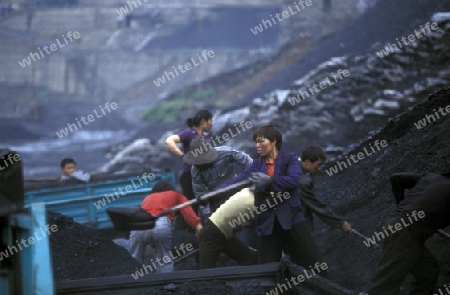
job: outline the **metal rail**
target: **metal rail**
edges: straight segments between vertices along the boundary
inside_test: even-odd
[[[342,287],[339,285],[323,277],[312,272],[298,265],[293,263],[285,257],[283,257],[282,262],[286,267],[288,271],[284,273],[280,284],[291,280],[292,277],[299,277],[303,276],[305,280],[301,283],[297,284],[291,283],[292,291],[296,293],[293,294],[318,294],[341,295],[350,295],[354,294],[352,291]]]
[[[135,279],[130,275],[104,278],[56,282],[56,293],[61,295],[66,294],[105,294],[105,290],[108,294],[133,295],[137,292],[148,291],[149,288],[166,286],[172,283],[177,284],[185,282],[201,282],[218,280],[224,281],[228,284],[251,281],[260,283],[262,294],[276,294],[283,291],[290,291],[286,294],[335,295],[349,295],[354,294],[353,291],[347,289],[321,276],[319,271],[313,272],[291,262],[288,256],[284,256],[280,263],[276,263],[247,266],[242,266],[197,270],[179,271],[163,274],[151,274]],[[303,278],[303,280],[298,279],[294,285],[292,277]],[[278,289],[281,289],[278,293],[272,293]],[[289,284],[286,282],[293,282]]]
[[[209,281],[213,280],[236,281],[244,281],[254,279],[258,279],[271,280],[274,286],[278,278],[281,268],[279,263],[272,263],[272,264],[230,267],[198,270],[180,271],[162,274],[152,274],[146,275],[136,280],[131,275],[103,278],[56,282],[56,294],[96,294],[100,292],[108,291],[108,295],[112,291],[120,291],[120,295],[133,290],[141,290],[145,288],[159,286],[164,286],[171,283],[178,283],[190,281]]]

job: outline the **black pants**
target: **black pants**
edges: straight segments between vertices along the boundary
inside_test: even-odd
[[[257,260],[256,253],[250,249],[236,237],[233,237],[227,240],[225,236],[210,219],[207,219],[199,235],[200,263],[200,269],[213,268],[215,267],[221,253],[224,253],[237,262],[238,265],[251,265],[256,264]]]
[[[271,236],[258,236],[258,263],[263,263],[276,262],[280,261],[283,251],[289,250],[293,262],[307,269],[311,269],[317,262],[322,263],[322,258],[305,221],[294,224],[290,230],[284,230],[276,218]],[[327,271],[325,269],[319,273],[320,276],[327,277]]]
[[[409,295],[428,295],[433,294],[433,290],[438,278],[439,272],[439,266],[436,259],[425,246],[423,242],[413,238],[408,229],[404,228],[385,238],[383,249],[380,260],[371,280],[371,284],[368,293],[370,295],[394,295],[398,294],[399,290],[407,275],[410,274],[415,278]],[[390,219],[386,224],[395,224],[395,220]]]
[[[184,197],[185,195],[187,199],[190,200],[195,198],[193,191],[192,182],[192,177],[191,172],[183,171],[180,177],[180,183],[183,193]]]
[[[195,198],[193,191],[192,184],[192,176],[190,172],[183,171],[180,177],[180,185],[182,189],[184,197],[185,195],[188,200]],[[190,232],[195,232],[189,226],[184,219],[180,216],[176,220],[175,225],[175,229],[180,230],[186,230]],[[194,205],[192,207],[195,213],[196,212],[197,214],[197,207],[198,206]]]

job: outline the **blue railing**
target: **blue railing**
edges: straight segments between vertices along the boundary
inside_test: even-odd
[[[141,178],[133,177],[82,184],[61,187],[47,188],[26,192],[25,197],[25,207],[29,207],[32,203],[41,202],[45,203],[47,209],[72,217],[74,221],[91,227],[100,229],[113,227],[105,208],[110,207],[120,207],[139,206],[146,195],[148,195],[152,188],[157,182],[162,180],[170,182],[174,187],[176,184],[174,172],[169,172],[162,174],[154,174],[154,177],[148,178]]]

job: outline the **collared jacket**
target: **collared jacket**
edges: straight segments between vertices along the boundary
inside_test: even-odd
[[[220,146],[218,147],[214,147],[218,153],[218,158],[212,163],[212,167],[206,170],[201,170],[194,166],[191,168],[193,192],[197,198],[216,189],[220,185],[236,177],[236,169],[240,168],[240,172],[247,167],[254,161],[250,156],[243,152],[235,150],[227,146]],[[215,212],[216,207],[226,200],[214,200],[215,205],[210,209]]]
[[[280,149],[275,164],[271,187],[261,190],[255,190],[255,207],[259,208],[260,213],[255,215],[257,235],[262,236],[271,235],[274,227],[275,217],[277,218],[281,226],[285,230],[290,230],[294,224],[305,220],[302,211],[302,207],[300,199],[298,185],[301,175],[301,169],[298,160],[298,156],[294,153]],[[220,188],[248,179],[253,172],[261,172],[267,174],[267,168],[264,158],[259,157],[248,167],[233,180],[228,182],[221,186]],[[279,197],[288,192],[289,198]]]
[[[310,173],[302,169],[303,173],[299,184],[301,201],[302,203],[303,213],[311,231],[313,231],[314,227],[314,218],[313,213],[317,215],[320,219],[331,227],[340,229],[344,221],[343,219],[338,216],[329,208],[327,204],[318,199],[314,192],[314,182],[313,178]]]

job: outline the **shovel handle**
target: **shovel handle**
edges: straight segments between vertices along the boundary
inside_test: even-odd
[[[441,229],[438,230],[438,231],[441,235],[445,237],[450,238],[450,234],[447,233]]]
[[[370,239],[356,230],[352,228],[352,232],[356,234],[359,237],[364,240],[370,240]],[[372,245],[376,248],[381,248],[379,244],[375,243],[373,244]]]
[[[165,210],[153,216],[156,218],[163,216],[170,213],[178,211],[184,208],[197,203],[211,198],[220,194],[239,187],[246,185],[250,185],[252,182],[249,180],[243,180],[245,181],[241,181],[234,184],[220,189],[206,194],[202,196],[198,199],[197,198],[190,200],[189,201],[175,206],[171,208]]]

